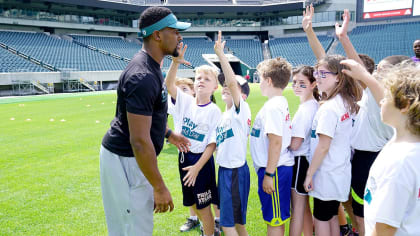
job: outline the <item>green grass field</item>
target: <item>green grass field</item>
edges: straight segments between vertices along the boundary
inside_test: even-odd
[[[1,152],[0,165],[0,235],[106,235],[107,231],[101,196],[99,173],[99,150],[102,138],[108,128],[115,112],[116,92],[97,92],[95,93],[65,94],[42,96],[7,98],[0,98],[0,148]],[[159,156],[159,168],[173,197],[175,208],[173,212],[155,215],[154,235],[199,235],[199,229],[180,234],[178,229],[188,215],[188,209],[182,206],[182,195],[177,165],[177,151],[174,146],[166,145]],[[248,205],[247,228],[250,235],[266,235],[266,228],[262,219],[257,191],[257,178],[248,152],[248,162],[251,172],[251,187]],[[258,85],[252,84],[248,101],[254,118],[260,108],[267,99],[261,96]],[[293,94],[292,90],[287,88],[284,93],[289,102],[291,116],[296,112],[299,101]],[[224,108],[219,89],[216,94],[217,103],[223,112]]]

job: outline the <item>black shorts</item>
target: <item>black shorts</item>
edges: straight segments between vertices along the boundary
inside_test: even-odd
[[[363,199],[365,187],[369,174],[370,169],[377,156],[380,152],[374,152],[355,150],[354,151],[352,162],[352,175],[351,184],[352,206],[354,215],[361,217],[364,217]]]
[[[214,160],[213,156],[209,159],[207,163],[203,166],[196,178],[195,185],[191,187],[184,186],[184,182],[183,179],[188,172],[181,169],[195,164],[201,157],[202,153],[190,153],[192,152],[185,153],[179,152],[179,168],[180,178],[182,186],[183,198],[183,206],[192,206],[195,204],[197,209],[202,209],[206,207],[211,204],[219,205],[218,190],[217,191],[216,180],[215,167]]]
[[[306,176],[307,171],[309,167],[309,164],[306,158],[306,156],[295,156],[294,159],[295,159],[295,163],[293,167],[293,171],[292,184],[291,188],[295,190],[298,194],[303,195],[308,195],[304,188],[304,183]]]
[[[340,203],[341,202],[333,200],[331,201],[325,201],[318,199],[314,197],[313,200],[314,205],[313,214],[316,219],[322,221],[329,221],[330,219],[336,215],[338,215],[338,211]]]

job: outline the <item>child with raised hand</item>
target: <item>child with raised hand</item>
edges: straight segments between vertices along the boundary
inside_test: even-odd
[[[420,227],[418,223],[420,218],[420,109],[420,68],[416,68],[414,64],[401,63],[387,69],[379,74],[382,79],[383,86],[357,63],[351,60],[341,62],[350,68],[343,72],[361,80],[376,94],[383,95],[374,98],[381,99],[381,120],[395,129],[395,135],[384,147],[375,160],[370,170],[364,195],[364,219],[366,235],[420,235]]]
[[[223,51],[226,41],[222,41],[222,35],[220,30],[214,46],[214,50],[220,61],[221,67],[224,74],[219,74],[219,82],[223,86],[222,93],[222,99],[226,104],[226,108],[221,121],[217,127],[217,134],[216,138],[217,150],[216,160],[219,165],[218,176],[218,185],[220,200],[220,225],[222,226],[224,234],[228,236],[238,235],[243,236],[248,236],[245,226],[246,220],[247,205],[250,186],[250,175],[248,166],[246,162],[247,145],[251,119],[251,112],[249,106],[245,101],[249,94],[249,87],[247,81],[241,76],[235,75]]]
[[[342,72],[343,66],[339,63],[346,58],[338,55],[331,55],[319,60],[315,68],[314,76],[316,79],[318,88],[322,94],[321,101],[321,105],[316,114],[312,125],[311,144],[312,159],[309,166],[304,183],[305,190],[314,198],[314,213],[315,231],[316,235],[339,235],[339,227],[337,214],[340,203],[347,201],[350,192],[351,174],[351,167],[350,158],[351,154],[350,145],[350,138],[352,123],[351,117],[356,114],[359,108],[355,101],[360,100],[362,91],[357,82]]]
[[[284,59],[280,57],[263,61],[257,66],[257,70],[261,79],[260,86],[262,95],[268,97],[268,100],[260,110],[257,115],[251,132],[250,145],[251,153],[256,171],[258,176],[258,192],[261,204],[263,218],[267,226],[267,235],[284,235],[284,225],[290,218],[290,207],[291,183],[293,172],[294,159],[288,148],[290,146],[291,134],[291,124],[287,100],[283,95],[283,91],[287,85],[291,76],[291,65]]]
[[[363,94],[362,98],[358,103],[360,107],[358,114],[354,118],[354,124],[352,132],[351,145],[354,151],[352,162],[352,175],[351,188],[352,208],[358,231],[360,236],[364,236],[364,218],[363,207],[364,207],[363,198],[365,187],[371,166],[379,153],[384,146],[392,137],[394,132],[392,128],[381,121],[379,104],[375,99],[373,92],[362,80],[355,78],[363,88]],[[336,34],[342,44],[348,58],[352,59],[365,66],[370,74],[374,71],[374,61],[369,57],[365,55],[358,55],[351,42],[347,34],[348,25],[350,20],[350,12],[345,8],[343,16],[343,22],[341,27],[336,23]]]
[[[312,216],[309,205],[309,200],[308,195],[303,186],[307,170],[309,166],[310,153],[311,128],[313,119],[319,106],[317,100],[319,100],[319,96],[315,79],[313,75],[314,69],[309,66],[301,66],[292,72],[293,79],[292,83],[292,87],[296,96],[300,97],[300,105],[292,121],[292,134],[291,143],[289,147],[293,154],[295,163],[293,168],[292,189],[292,210],[290,228],[290,236],[300,236],[303,232],[305,236],[313,236],[313,225]]]
[[[209,66],[201,66],[196,69],[196,73],[194,87],[196,94],[195,98],[183,92],[177,87],[175,82],[176,74],[179,64],[185,62],[183,57],[186,49],[181,43],[179,56],[174,58],[168,71],[166,79],[166,85],[169,93],[176,101],[174,110],[182,124],[182,135],[188,138],[191,143],[190,152],[179,154],[179,169],[182,186],[184,206],[192,206],[203,224],[204,235],[214,235],[214,222],[212,213],[210,207],[210,203],[218,203],[218,196],[215,177],[215,169],[213,157],[213,153],[216,147],[215,143],[210,141],[215,139],[211,137],[221,117],[221,112],[217,105],[211,102],[210,98],[218,87],[217,80],[217,71]]]

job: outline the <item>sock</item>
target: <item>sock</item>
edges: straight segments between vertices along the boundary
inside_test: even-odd
[[[214,220],[216,221],[220,221],[220,217],[215,217]]]
[[[198,220],[198,217],[196,216],[190,216],[189,219],[196,221]]]

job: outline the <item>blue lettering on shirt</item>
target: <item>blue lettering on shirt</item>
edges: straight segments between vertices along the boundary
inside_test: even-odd
[[[371,203],[372,197],[370,190],[367,188],[366,189],[364,197],[364,200],[369,204]]]
[[[316,130],[311,130],[311,138],[316,138]]]
[[[205,134],[202,134],[195,131],[194,130],[198,125],[193,122],[190,118],[185,117],[183,120],[182,132],[182,136],[183,135],[188,138],[191,139],[201,142],[204,140]]]
[[[251,132],[251,136],[258,137],[256,138],[260,137],[260,129],[258,129],[252,128]]]
[[[216,145],[219,146],[219,144],[223,143],[226,139],[233,137],[234,135],[232,128],[226,131],[224,131],[223,127],[219,127],[218,126],[217,131]]]

